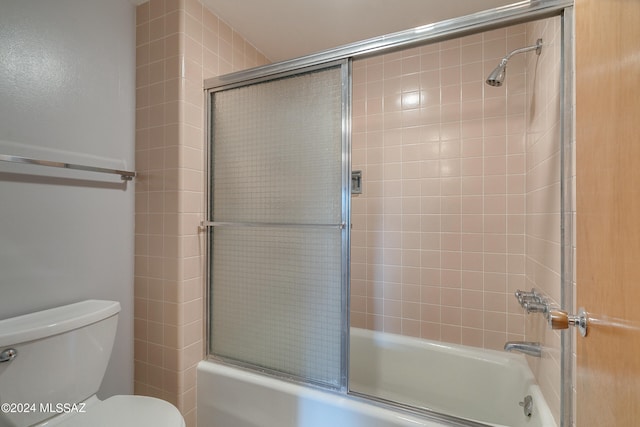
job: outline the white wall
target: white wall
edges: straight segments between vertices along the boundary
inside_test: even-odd
[[[134,169],[135,81],[135,7],[129,0],[0,0],[0,154],[10,154],[107,167]],[[131,393],[133,388],[133,285],[134,183],[123,184],[118,176],[46,168],[0,162],[0,319],[90,298],[118,300],[122,306],[114,352],[100,393],[101,397],[117,393]]]

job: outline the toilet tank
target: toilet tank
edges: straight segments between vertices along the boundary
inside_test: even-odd
[[[114,341],[120,304],[114,301],[88,300],[76,303],[7,319],[0,321],[0,358],[10,349],[16,350],[16,357],[9,361],[0,362],[0,404],[4,404],[0,413],[0,427],[29,426],[58,414],[57,408],[81,402],[95,394],[100,387],[110,356]]]

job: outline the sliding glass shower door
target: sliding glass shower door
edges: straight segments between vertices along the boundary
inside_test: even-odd
[[[209,353],[221,359],[337,389],[344,389],[346,382],[346,346],[348,331],[347,273],[349,198],[347,192],[349,164],[348,99],[348,63],[343,61],[314,70],[231,85],[222,85],[210,90],[210,199],[209,203],[210,289]]]

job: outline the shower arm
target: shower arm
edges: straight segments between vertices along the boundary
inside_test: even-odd
[[[535,45],[530,46],[521,48],[514,50],[508,54],[502,59],[501,64],[502,65],[508,61],[511,57],[517,54],[528,52],[534,50],[535,50],[537,55],[540,55],[542,47],[542,39],[538,39]]]

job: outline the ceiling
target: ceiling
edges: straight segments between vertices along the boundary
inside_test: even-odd
[[[206,6],[245,38],[273,62],[298,57],[358,41],[456,17],[513,3],[515,0],[202,0]]]

